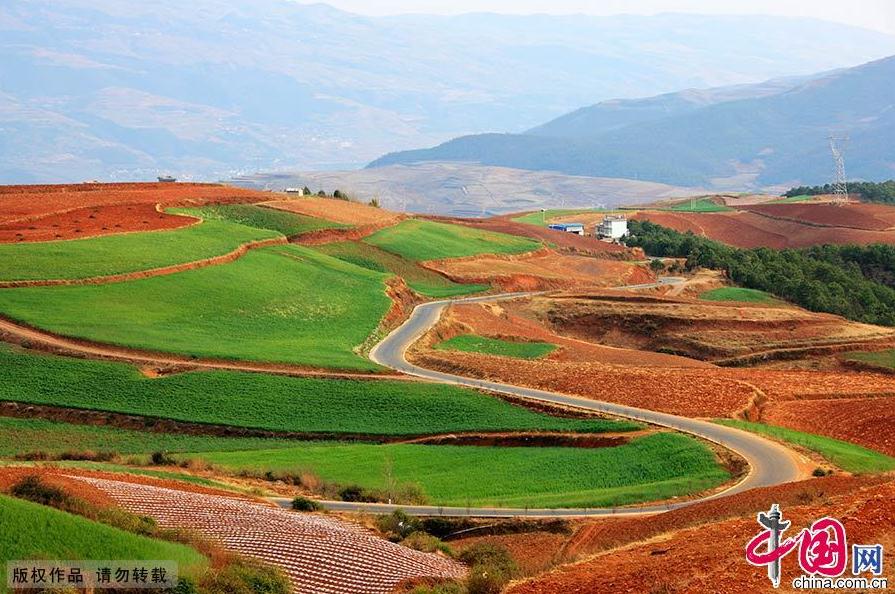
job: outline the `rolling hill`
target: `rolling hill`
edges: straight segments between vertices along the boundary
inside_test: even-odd
[[[0,8],[0,182],[148,179],[165,172],[184,178],[221,178],[261,170],[351,168],[392,150],[434,144],[457,136],[495,129],[518,132],[595,100],[651,95],[681,88],[736,84],[843,67],[895,53],[895,38],[881,33],[809,19],[683,15],[591,17],[575,16],[469,14],[451,17],[420,15],[365,17],[320,4],[304,4],[283,0],[200,0],[188,3],[160,0],[151,3],[80,0],[8,0]],[[829,39],[837,39],[837,52],[828,51]]]
[[[490,134],[461,137],[433,148],[387,155],[371,163],[370,167],[426,161],[461,161],[534,170],[552,170],[574,175],[616,177],[685,185],[724,187],[762,186],[827,180],[831,166],[827,141],[831,133],[851,135],[847,156],[850,176],[870,179],[890,177],[895,169],[895,147],[889,142],[895,129],[895,56],[807,79],[783,79],[753,86],[683,92],[635,101],[610,101],[579,110],[521,134]]]

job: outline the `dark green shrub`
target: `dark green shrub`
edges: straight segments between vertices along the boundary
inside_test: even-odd
[[[293,510],[307,512],[311,512],[320,511],[323,507],[316,501],[302,496],[298,496],[293,499],[291,506]]]
[[[151,454],[150,460],[153,465],[176,465],[177,461],[166,453],[168,452],[156,451]]]
[[[408,515],[404,511],[399,509],[388,515],[384,515],[377,518],[377,527],[387,538],[397,541],[403,540],[413,533],[420,530],[420,522],[418,518]]]
[[[349,485],[340,489],[338,493],[341,500],[348,502],[375,502],[376,498],[363,488],[357,485]]]

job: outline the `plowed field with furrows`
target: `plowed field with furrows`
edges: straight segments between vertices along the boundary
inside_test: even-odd
[[[282,568],[292,581],[298,593],[342,594],[388,593],[403,580],[420,577],[460,578],[466,573],[462,565],[442,557],[409,549],[374,536],[357,526],[323,515],[296,513],[241,499],[195,493],[159,487],[93,478],[81,477],[83,481],[105,492],[119,505],[130,512],[153,517],[161,526],[192,529],[223,545],[228,550],[258,558]]]
[[[895,434],[892,430],[895,425],[895,397],[879,397],[875,398],[845,398],[806,400],[795,400],[784,402],[775,402],[762,409],[761,421],[768,423],[801,431],[830,437],[858,444],[891,455],[895,455]]]
[[[892,228],[892,213],[886,213],[873,209],[865,209],[853,212],[849,211],[850,206],[840,207],[828,205],[793,205],[775,205],[771,211],[779,214],[772,216],[754,209],[772,209],[772,206],[748,207],[732,212],[705,213],[641,211],[631,215],[631,219],[646,220],[682,232],[689,231],[732,246],[743,248],[767,247],[777,249],[806,247],[827,244],[856,244],[863,245],[875,243],[895,244],[895,232]],[[835,218],[835,213],[826,209],[843,209],[841,220]],[[798,206],[801,210],[775,210],[790,206]],[[811,212],[817,208],[822,209],[816,213]]]
[[[653,276],[645,267],[631,262],[577,255],[562,255],[546,248],[533,253],[514,256],[485,255],[468,258],[458,258],[427,262],[425,266],[461,283],[490,283],[506,291],[529,290],[591,286],[613,286],[654,282]]]
[[[840,205],[830,204],[793,203],[789,204],[773,204],[753,205],[740,207],[744,210],[773,218],[786,219],[820,226],[841,227],[879,231],[886,230],[892,226],[891,222],[875,216],[877,209],[870,205],[858,204],[850,204]]]

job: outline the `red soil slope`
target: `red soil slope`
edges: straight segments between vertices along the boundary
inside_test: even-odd
[[[265,203],[265,206],[349,225],[369,225],[373,224],[383,226],[396,223],[403,218],[402,214],[356,202],[338,199],[314,197],[304,197],[287,200],[276,200]]]
[[[752,491],[716,501],[697,505],[661,516],[619,521],[611,528],[634,544],[600,553],[580,563],[570,565],[508,588],[510,594],[543,594],[579,592],[651,592],[739,594],[743,592],[792,592],[791,580],[802,573],[797,566],[797,553],[788,555],[782,562],[783,579],[779,591],[772,588],[764,569],[751,566],[745,559],[744,545],[761,530],[753,513],[767,509],[774,501],[782,504],[785,519],[792,520],[791,534],[823,516],[838,518],[845,525],[849,544],[882,544],[887,549],[895,545],[895,483],[891,479],[874,485],[872,479],[864,483],[835,485],[831,482],[817,482],[821,487],[813,493],[804,491],[802,484]],[[884,573],[891,576],[895,563],[884,556]],[[742,517],[720,520],[715,518],[730,517],[729,508],[743,513]],[[679,528],[689,525],[691,513],[701,525],[691,528]],[[591,542],[599,542],[599,535],[592,535]]]
[[[895,410],[895,397],[877,397],[875,398],[850,398],[799,400],[772,403],[762,410],[762,421],[772,424],[801,431],[823,435],[851,442],[895,456]]]
[[[861,244],[880,243],[895,244],[895,208],[878,205],[851,204],[843,206],[820,204],[746,205],[736,212],[701,213],[641,211],[632,215],[633,219],[647,220],[683,232],[689,231],[731,245],[744,248],[767,247],[780,249],[805,247],[824,244]]]
[[[176,228],[194,223],[194,219],[159,213],[155,207],[182,206],[214,203],[255,202],[269,199],[271,194],[216,184],[164,183],[117,183],[113,184],[89,184],[22,186],[0,186],[0,242],[70,239],[115,233]]]
[[[829,203],[820,204],[802,203],[792,203],[790,204],[770,204],[745,206],[740,209],[773,218],[784,219],[822,226],[839,227],[881,231],[893,226],[887,221],[875,216],[874,211],[878,209],[862,204],[845,204],[841,206]]]

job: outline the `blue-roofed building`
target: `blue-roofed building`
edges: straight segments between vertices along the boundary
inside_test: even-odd
[[[585,235],[585,231],[584,224],[580,223],[576,223],[560,223],[550,224],[548,228],[560,231],[580,235]]]

